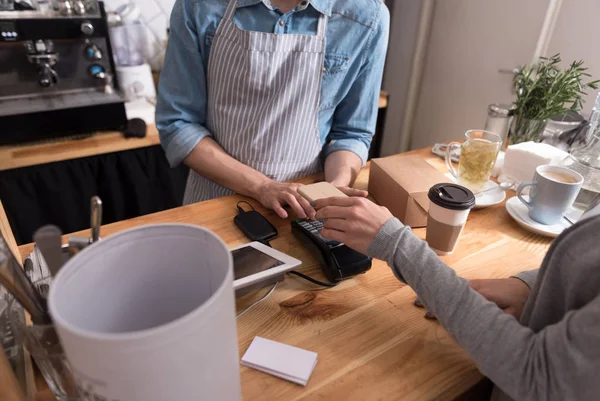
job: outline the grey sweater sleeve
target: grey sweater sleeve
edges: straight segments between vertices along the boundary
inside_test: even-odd
[[[524,282],[529,288],[530,289],[532,289],[537,279],[539,271],[539,269],[533,269],[535,270],[530,270],[524,271],[515,275],[510,277],[512,277],[517,278]]]
[[[496,305],[488,301],[468,286],[467,280],[459,277],[432,252],[425,242],[416,237],[408,227],[404,227],[397,219],[391,219],[382,228],[369,248],[369,255],[387,261],[396,276],[414,289],[425,306],[436,315],[441,324],[451,335],[471,356],[481,371],[508,395],[517,400],[588,400],[594,394],[600,393],[600,382],[593,373],[600,357],[600,296],[578,310],[569,312],[557,323],[549,326],[536,333],[529,328],[521,325],[515,318],[502,312]],[[579,374],[564,376],[564,369],[572,369]]]

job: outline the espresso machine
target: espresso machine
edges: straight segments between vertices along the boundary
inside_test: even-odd
[[[124,131],[127,123],[123,97],[119,90],[111,48],[103,3],[96,0],[54,0],[54,4],[34,1],[30,8],[24,11],[0,11],[0,145],[22,143],[108,130]]]

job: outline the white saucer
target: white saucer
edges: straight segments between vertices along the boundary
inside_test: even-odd
[[[484,187],[484,190],[495,187],[497,189],[490,190],[486,192],[482,192],[475,195],[476,205],[475,203],[474,209],[478,209],[487,207],[495,205],[503,202],[506,197],[506,192],[500,188],[498,184],[491,180],[488,180]],[[452,181],[456,183],[456,180],[449,172],[444,175]]]
[[[506,208],[511,217],[521,226],[525,229],[539,235],[553,238],[558,236],[562,231],[571,226],[570,222],[563,218],[558,223],[551,225],[545,225],[535,221],[530,217],[528,208],[516,196],[509,199],[506,204]]]
[[[506,191],[500,188],[498,184],[493,181],[489,180],[484,187],[484,191],[489,190],[486,192],[482,192],[475,195],[476,203],[474,209],[484,208],[498,204],[504,201],[506,197]]]

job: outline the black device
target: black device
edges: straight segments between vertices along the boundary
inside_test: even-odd
[[[240,207],[240,203],[246,203],[251,207],[253,207],[246,202],[240,202],[237,206],[239,213],[234,219],[234,222],[247,237],[252,241],[257,241],[266,244],[278,235],[277,229],[262,215],[253,208],[249,211],[246,211]]]
[[[126,138],[142,138],[146,136],[147,126],[144,120],[138,118],[134,118],[129,120],[126,128],[123,132],[123,136]]]
[[[326,239],[319,234],[323,226],[323,221],[312,221],[299,219],[291,222],[292,232],[320,261],[322,266],[323,271],[328,280],[335,282],[351,277],[358,274],[364,273],[370,269],[372,264],[372,258],[353,250],[345,245],[338,242]]]
[[[0,16],[0,127],[0,145],[26,142],[109,130],[123,131],[127,125],[124,99],[119,90],[106,17],[103,3],[96,0],[86,0],[72,3],[85,6],[72,9],[51,9],[46,12],[36,10],[7,12]]]

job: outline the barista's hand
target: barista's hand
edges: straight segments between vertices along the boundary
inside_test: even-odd
[[[478,292],[489,301],[494,303],[506,313],[511,315],[520,320],[523,309],[529,295],[530,291],[529,287],[522,281],[516,278],[504,278],[502,279],[478,279],[470,280],[469,284],[472,289]],[[425,317],[429,319],[435,319],[435,315],[427,311]],[[423,306],[419,299],[415,299],[415,305],[422,308]]]
[[[371,243],[381,228],[389,219],[393,217],[387,208],[379,206],[372,202],[364,198],[358,197],[334,197],[332,198],[320,199],[316,201],[317,219],[327,219],[320,234],[326,238],[341,242],[361,253],[366,254]]]
[[[309,217],[313,220],[316,212],[307,200],[298,194],[297,190],[302,184],[277,182],[272,180],[268,180],[258,188],[255,198],[265,207],[273,210],[280,218],[287,218],[288,214],[283,206],[288,205],[292,208],[299,218],[303,219]]]
[[[520,319],[524,306],[528,298],[530,291],[529,287],[519,278],[512,278],[494,279],[481,279],[469,280],[469,286],[478,292],[488,300],[494,303],[506,313],[511,315],[518,319]]]

